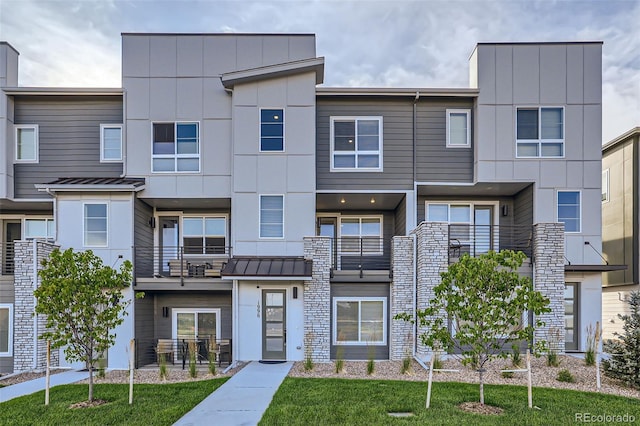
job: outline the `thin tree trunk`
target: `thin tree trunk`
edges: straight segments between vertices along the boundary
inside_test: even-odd
[[[480,391],[480,402],[483,406],[484,404],[484,375],[483,377],[484,370],[485,369],[481,368],[477,371],[479,371]]]
[[[89,392],[88,401],[91,402],[93,401],[93,366],[91,362],[90,362],[88,367],[89,371]]]

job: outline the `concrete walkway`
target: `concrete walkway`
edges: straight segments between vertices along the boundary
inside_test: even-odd
[[[246,366],[174,424],[181,426],[213,424],[224,426],[257,425],[272,400],[273,396],[292,367],[293,363],[289,362],[278,364],[262,364],[255,361]]]
[[[17,397],[30,394],[45,389],[45,385],[46,377],[40,378],[0,388],[0,403],[10,400]],[[88,378],[89,375],[87,371],[67,371],[61,373],[50,375],[50,387],[66,384],[74,383]]]

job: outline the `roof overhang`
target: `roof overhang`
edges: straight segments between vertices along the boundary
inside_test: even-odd
[[[308,260],[300,257],[232,257],[223,267],[221,273],[221,279],[247,279],[264,281],[283,280],[312,280],[312,260]]]
[[[484,182],[470,183],[422,182],[417,182],[418,195],[429,196],[449,197],[460,196],[512,196],[531,185],[533,182]]]
[[[144,178],[61,178],[51,182],[33,185],[38,191],[51,193],[60,192],[137,192],[145,189],[145,182]]]
[[[28,95],[61,96],[122,96],[123,92],[123,88],[74,88],[52,87],[6,87],[2,89],[7,95]]]
[[[236,84],[240,84],[282,77],[309,72],[315,72],[316,76],[316,84],[322,84],[324,77],[324,57],[314,58],[277,64],[231,72],[222,74],[221,79],[223,86],[227,89],[232,89]]]
[[[480,94],[478,89],[460,88],[392,88],[342,87],[320,87],[315,89],[317,97],[344,96],[400,96],[409,97],[417,99],[421,97],[476,97]]]
[[[565,267],[565,272],[607,272],[625,270],[627,269],[627,265],[613,265],[591,264],[578,264],[580,265],[567,264]]]

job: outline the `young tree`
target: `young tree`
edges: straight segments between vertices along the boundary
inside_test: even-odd
[[[610,354],[610,359],[603,361],[604,371],[606,375],[623,381],[630,386],[640,389],[640,292],[636,291],[629,294],[628,302],[630,307],[630,313],[623,315],[619,314],[618,317],[624,321],[623,329],[623,333],[614,333],[616,340],[608,340],[604,342],[604,351]]]
[[[37,300],[36,313],[47,315],[47,328],[52,330],[42,334],[42,338],[50,339],[54,348],[65,346],[65,355],[71,361],[83,361],[89,369],[89,391],[88,400],[93,402],[93,369],[101,354],[114,344],[116,335],[112,330],[123,322],[127,307],[130,301],[123,301],[122,291],[130,284],[132,277],[132,265],[130,261],[124,261],[118,270],[104,265],[102,260],[91,251],[75,252],[71,248],[64,251],[57,249],[51,253],[49,258],[42,261],[43,269],[38,273],[41,279],[41,284],[34,293]]]
[[[534,290],[530,279],[519,275],[517,271],[526,257],[525,253],[506,250],[498,253],[491,251],[478,257],[462,256],[458,262],[450,265],[447,272],[441,273],[442,282],[433,289],[435,294],[426,309],[416,311],[416,317],[420,326],[426,327],[426,331],[419,336],[423,344],[432,348],[440,347],[449,352],[460,352],[463,362],[473,364],[479,373],[480,389],[480,403],[484,405],[484,365],[496,356],[507,357],[511,350],[511,343],[521,341],[532,342],[534,329],[543,325],[542,321],[536,321],[534,325],[523,323],[523,316],[527,311],[537,315],[551,311],[548,307],[549,301],[539,292]],[[395,318],[414,321],[411,315],[404,313]],[[545,342],[539,341],[536,349],[540,348]]]

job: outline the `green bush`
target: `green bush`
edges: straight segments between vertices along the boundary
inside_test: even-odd
[[[404,374],[408,374],[412,371],[411,357],[407,356],[404,359],[403,357],[401,368],[401,373]]]
[[[574,376],[572,375],[570,371],[566,369],[561,369],[558,373],[556,380],[557,380],[561,382],[573,383],[576,381]]]
[[[558,367],[560,363],[557,353],[555,351],[551,351],[547,353],[547,366]]]
[[[501,374],[502,377],[505,378],[509,378],[509,379],[514,377],[514,372],[508,371],[502,371]]]
[[[587,346],[584,359],[587,366],[591,366],[595,365],[596,358],[595,360],[597,330],[590,323],[586,330],[587,332],[587,339],[586,344]]]
[[[512,360],[512,365],[515,367],[520,367],[520,366],[522,362],[522,357],[521,357],[519,345],[514,343],[512,346],[512,352],[511,356]]]
[[[158,355],[159,359],[158,361],[159,363],[159,373],[160,379],[165,380],[168,378],[168,374],[166,358],[166,354],[163,353]]]
[[[608,376],[622,381],[628,385],[635,388],[640,389],[640,292],[636,291],[630,294],[628,301],[630,308],[630,313],[627,315],[618,315],[620,319],[624,321],[623,329],[623,333],[613,333],[617,340],[608,340],[604,342],[604,351],[610,354],[610,359],[603,361],[604,373]]]
[[[314,366],[313,360],[312,360],[311,356],[307,356],[305,359],[304,364],[304,369],[305,371],[309,371],[313,370]]]
[[[372,375],[374,373],[375,367],[375,362],[373,359],[369,359],[367,363],[367,373],[368,375]]]

